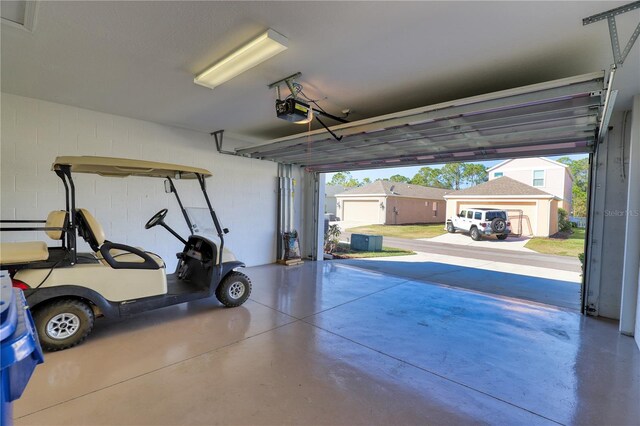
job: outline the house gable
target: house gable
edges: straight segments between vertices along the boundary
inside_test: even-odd
[[[569,211],[571,210],[573,178],[572,178],[569,167],[556,161],[542,157],[537,157],[533,158],[523,158],[507,160],[487,170],[489,181],[502,177],[508,177],[551,194],[562,200],[561,206]]]

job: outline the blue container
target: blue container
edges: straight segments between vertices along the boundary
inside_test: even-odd
[[[12,424],[12,401],[17,400],[22,394],[37,364],[42,363],[44,359],[32,317],[23,294],[21,290],[12,288],[9,280],[3,277],[0,286],[0,356],[1,374],[0,393],[1,405],[0,426],[7,426]]]
[[[382,247],[383,237],[379,235],[353,234],[351,236],[350,248],[353,250],[366,251],[382,251]]]

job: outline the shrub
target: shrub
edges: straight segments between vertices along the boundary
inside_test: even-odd
[[[564,209],[559,207],[558,212],[558,219],[559,231],[563,232],[567,232],[571,231],[572,226],[571,222],[567,219],[568,215],[568,212]]]
[[[324,239],[324,252],[330,254],[334,252],[338,246],[339,241],[339,237],[341,233],[340,229],[338,225],[334,224],[329,226],[325,234]]]

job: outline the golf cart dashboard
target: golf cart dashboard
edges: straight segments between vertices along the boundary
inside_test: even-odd
[[[210,266],[216,254],[215,251],[215,247],[213,243],[200,236],[191,236],[188,241],[183,252],[177,254],[177,257],[182,260],[193,259],[203,263],[204,266]]]

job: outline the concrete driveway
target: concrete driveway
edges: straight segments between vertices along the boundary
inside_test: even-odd
[[[580,310],[581,274],[569,267],[561,269],[512,263],[511,259],[502,259],[499,255],[493,260],[481,259],[432,253],[418,252],[416,255],[406,256],[337,260],[332,261],[395,276],[431,283],[436,283],[491,294],[498,295],[576,310]]]
[[[531,238],[522,236],[520,237],[511,236],[504,240],[499,240],[494,236],[483,237],[480,241],[476,241],[472,240],[468,233],[457,232],[452,234],[448,233],[437,237],[419,240],[448,244],[460,245],[493,249],[511,250],[529,252],[535,252],[524,247]]]

